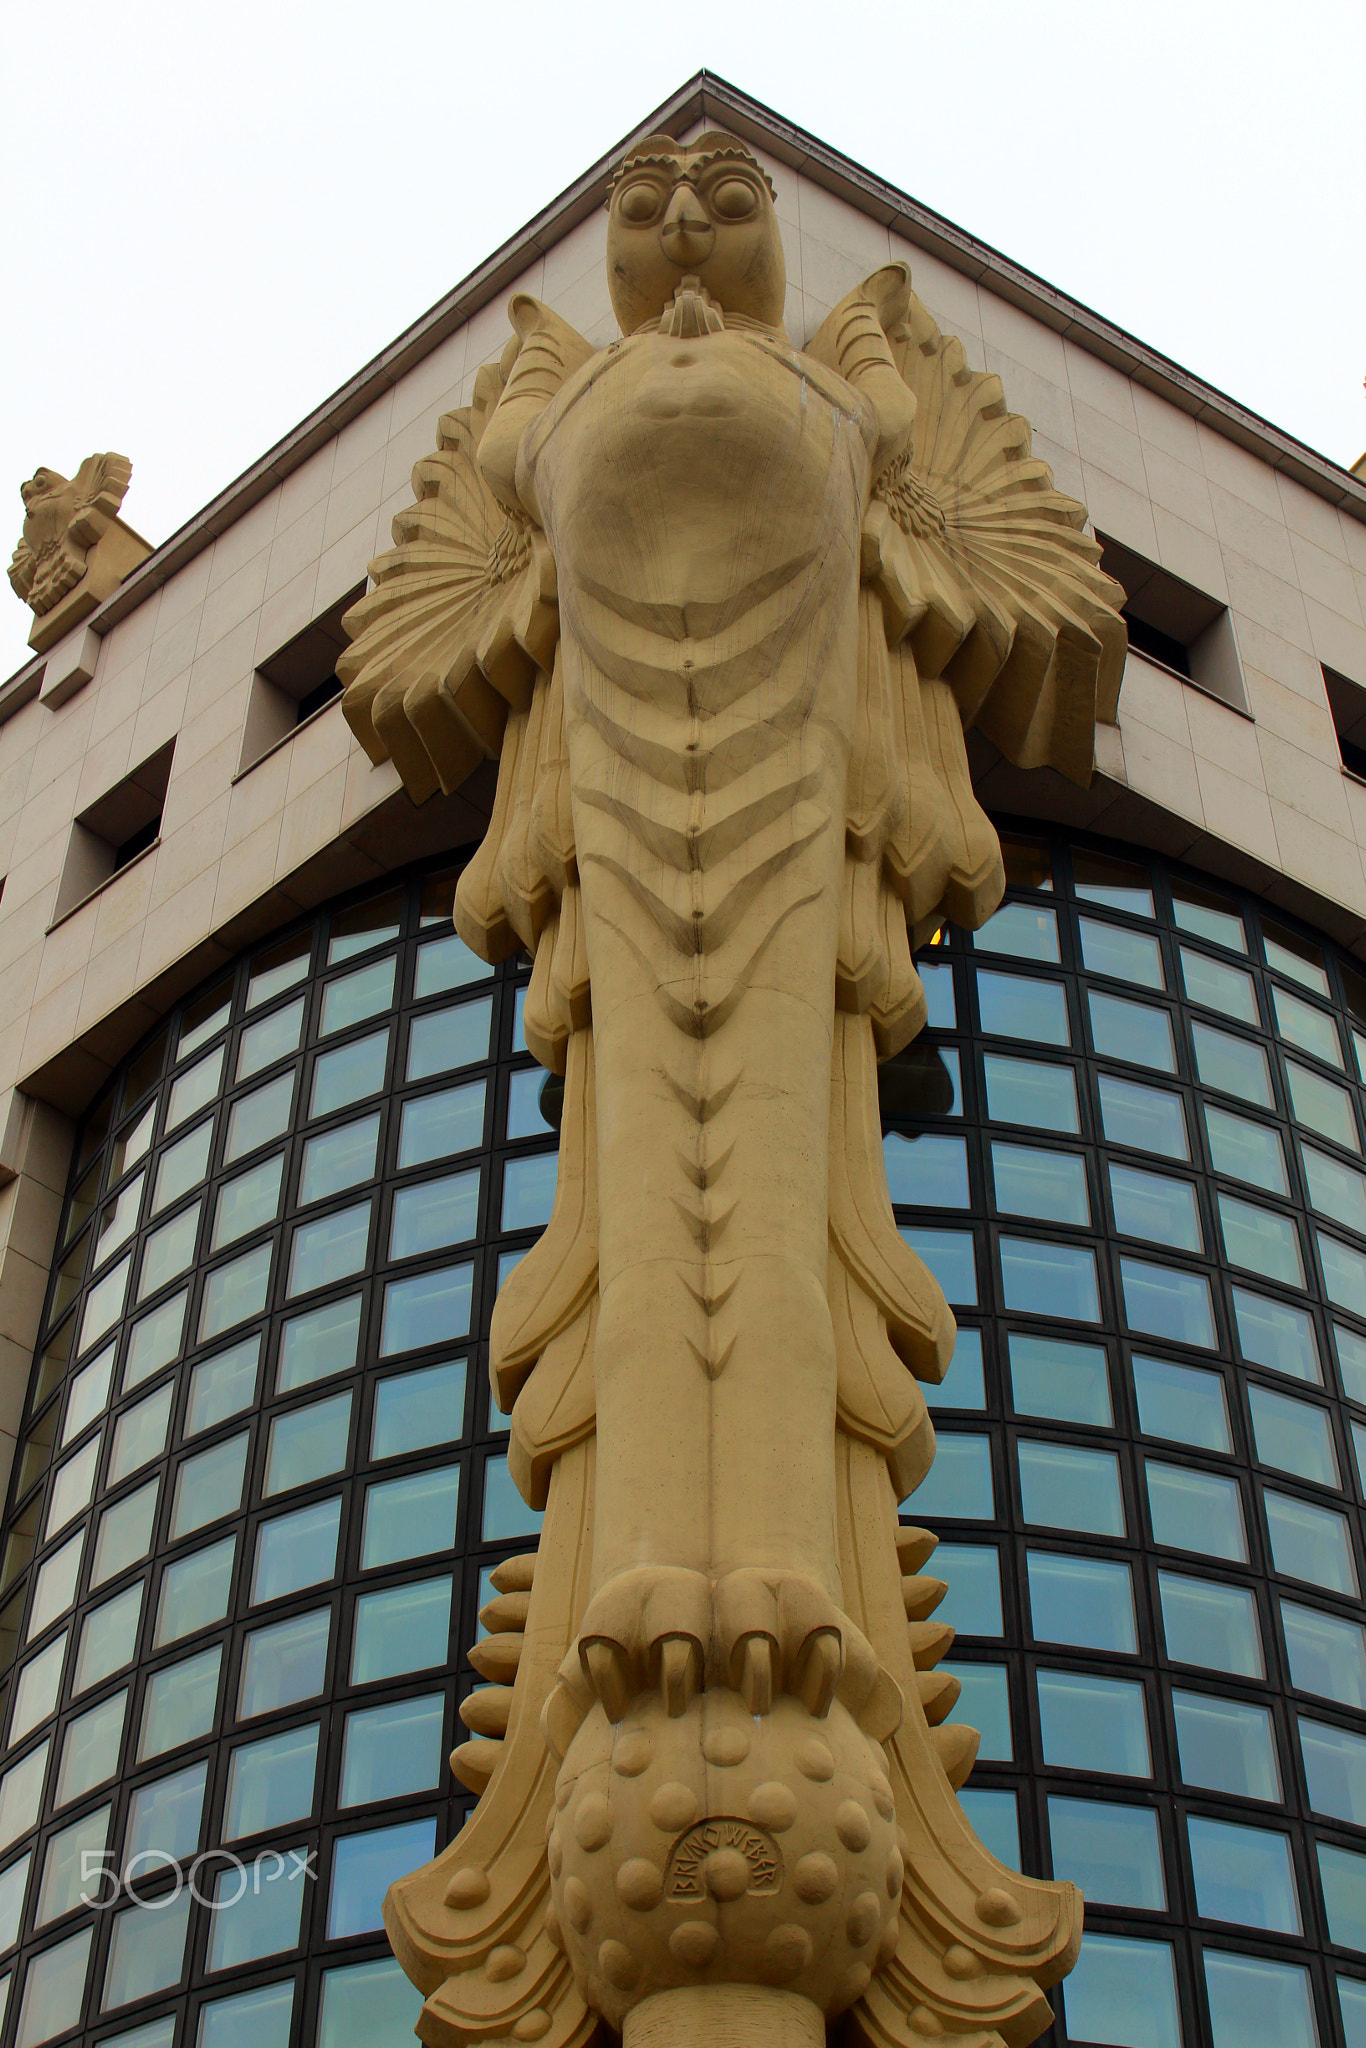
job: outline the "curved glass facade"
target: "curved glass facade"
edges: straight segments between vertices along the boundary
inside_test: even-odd
[[[496,1280],[548,1217],[556,1146],[518,1023],[524,972],[486,969],[453,936],[450,873],[391,880],[300,925],[206,984],[127,1061],[81,1127],[11,1494],[0,1573],[0,1630],[8,1671],[0,1781],[0,1986],[3,2048],[74,2039],[148,2048],[385,2048],[409,2040],[417,2006],[378,1930],[384,1885],[446,1843],[464,1819],[446,1764],[489,1569],[536,1542],[536,1523],[511,1486],[483,1366]],[[1008,903],[975,939],[951,932],[922,956],[931,1028],[883,1073],[887,1174],[901,1227],[943,1281],[962,1333],[949,1378],[931,1395],[940,1456],[904,1513],[938,1530],[962,1717],[984,1735],[963,1799],[984,1839],[1027,1870],[1075,1878],[1088,1897],[1084,1954],[1057,2000],[1059,2041],[1157,2048],[1366,2048],[1366,1650],[1362,1506],[1366,1445],[1366,980],[1314,936],[1238,892],[1128,851],[1012,835]]]

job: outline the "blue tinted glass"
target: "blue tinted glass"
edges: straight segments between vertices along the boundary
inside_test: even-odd
[[[1348,1149],[1360,1152],[1360,1141],[1350,1096],[1345,1088],[1287,1058],[1285,1065],[1294,1120]]]
[[[1097,1054],[1167,1073],[1175,1072],[1176,1062],[1170,1017],[1166,1010],[1089,990],[1087,999],[1093,1045]]]
[[[1137,1654],[1137,1639],[1131,1575],[1129,1565],[1030,1549],[1027,1558],[1032,1635],[1038,1640],[1124,1654]]]
[[[903,1506],[903,1512],[932,1519],[992,1520],[995,1512],[990,1440],[987,1436],[940,1430],[937,1434],[935,1460],[929,1472]]]
[[[1233,1287],[1233,1295],[1239,1347],[1246,1362],[1290,1375],[1310,1383],[1322,1383],[1322,1372],[1313,1318],[1308,1311],[1262,1296],[1240,1286]]]
[[[394,1194],[390,1238],[390,1259],[397,1260],[416,1257],[469,1240],[476,1233],[481,1173],[478,1168],[398,1189]]]
[[[309,1112],[310,1118],[320,1117],[377,1092],[384,1086],[390,1033],[385,1029],[318,1057],[314,1066]]]
[[[483,1541],[489,1542],[538,1533],[542,1524],[542,1513],[526,1506],[511,1476],[506,1457],[491,1456],[484,1461]]]
[[[1198,1076],[1203,1085],[1237,1097],[1256,1106],[1269,1109],[1274,1106],[1269,1071],[1264,1051],[1260,1045],[1198,1022],[1191,1024]]]
[[[444,1667],[448,1661],[452,1582],[446,1576],[360,1596],[356,1601],[351,1672],[351,1684],[365,1684],[413,1671]]]
[[[1125,1515],[1116,1454],[1020,1437],[1016,1446],[1025,1521],[1038,1525],[1115,1536],[1125,1534]]]
[[[927,1403],[935,1409],[984,1409],[986,1405],[981,1330],[976,1328],[959,1326],[951,1364],[943,1380],[937,1387],[931,1384],[924,1389]]]
[[[1336,1982],[1346,2048],[1366,2048],[1366,1979],[1354,1978],[1338,1975]],[[1366,1946],[1365,1941],[1357,1946]]]
[[[432,995],[488,979],[493,971],[491,965],[479,959],[456,934],[422,945],[418,951],[414,983],[414,997],[419,1000]]]
[[[218,1875],[214,1895],[216,1910],[211,1919],[207,1966],[210,1972],[232,1968],[295,1948],[298,1942],[307,1876],[292,1859],[270,1851],[243,1870],[229,1868]]]
[[[987,1054],[984,1059],[988,1115],[994,1121],[1024,1125],[1033,1129],[1075,1134],[1080,1128],[1074,1069],[1000,1054]]]
[[[1316,1235],[1328,1298],[1335,1304],[1361,1316],[1366,1316],[1366,1256],[1319,1231]]]
[[[324,1199],[373,1178],[381,1116],[375,1113],[310,1139],[305,1146],[298,1201],[302,1207]]]
[[[400,1170],[478,1147],[483,1137],[486,1085],[479,1080],[410,1100],[403,1105],[398,1160]],[[545,1080],[538,1069],[532,1076],[513,1076],[514,1083],[524,1079]],[[546,1127],[541,1119],[527,1135],[537,1134]],[[509,1129],[509,1136],[524,1135]]]
[[[1048,1766],[1146,1779],[1151,1770],[1143,1687],[1138,1681],[1110,1679],[1093,1675],[1040,1669],[1036,1675],[1044,1759]]]
[[[437,1693],[348,1714],[346,1721],[339,1799],[342,1806],[365,1805],[439,1787],[444,1774],[443,1735],[445,1716],[445,1696]]]
[[[1022,903],[1004,904],[975,934],[973,942],[976,950],[1003,953],[1030,960],[1057,964],[1060,959],[1056,913],[1053,909],[1037,907]]]
[[[948,1584],[948,1592],[936,1612],[937,1618],[951,1624],[959,1636],[1001,1637],[1003,1624],[999,1554],[994,1546],[949,1544],[939,1544],[927,1569]]]
[[[356,972],[333,980],[325,986],[321,1009],[320,1035],[325,1036],[350,1027],[392,1005],[396,963],[392,955]]]
[[[1199,1915],[1282,1933],[1301,1933],[1301,1923],[1288,1837],[1278,1832],[1221,1822],[1191,1815],[1187,1824]]]
[[[1179,1096],[1105,1072],[1098,1076],[1104,1134],[1108,1142],[1183,1161],[1190,1159],[1184,1110]]]
[[[1161,1545],[1247,1563],[1247,1551],[1238,1481],[1189,1468],[1163,1464],[1146,1460],[1146,1482],[1154,1541]]]
[[[1275,1572],[1354,1598],[1358,1584],[1348,1522],[1344,1515],[1265,1488],[1263,1494]]]
[[[1188,1785],[1249,1799],[1277,1802],[1281,1799],[1280,1775],[1270,1713],[1264,1708],[1202,1694],[1174,1691],[1172,1697],[1178,1738],[1181,1774]]]
[[[1321,1815],[1366,1829],[1366,1735],[1300,1718],[1298,1728],[1311,1808]]]
[[[1082,915],[1079,920],[1083,964],[1087,974],[1097,974],[1134,983],[1153,990],[1163,990],[1165,986],[1160,947],[1155,937]]]
[[[1292,1288],[1303,1288],[1304,1278],[1298,1233],[1293,1220],[1220,1191],[1217,1199],[1226,1257],[1230,1263]]]
[[[208,1341],[261,1312],[265,1305],[269,1287],[272,1245],[269,1241],[209,1273],[205,1280],[201,1302],[199,1336],[201,1341]]]
[[[1054,1318],[1095,1322],[1099,1319],[1099,1304],[1094,1253],[1089,1246],[1057,1245],[1002,1236],[1000,1242],[1004,1302],[1008,1310],[1041,1314]]]
[[[330,1612],[324,1609],[251,1632],[246,1638],[239,1693],[238,1718],[246,1720],[316,1696],[323,1688],[330,1629]]]
[[[961,1691],[951,1718],[978,1730],[983,1738],[978,1754],[983,1762],[1008,1762],[1014,1759],[1007,1668],[1000,1664],[951,1662],[937,1667],[960,1682]]]
[[[406,2043],[421,2010],[422,1993],[410,1984],[397,1961],[391,1957],[375,1962],[324,1971],[317,2048],[371,2048],[385,2040]]]
[[[1021,1863],[1017,1796],[1014,1791],[964,1786],[957,1795],[974,1831],[992,1855],[1011,1869],[1020,1869]]]
[[[1216,1172],[1250,1183],[1284,1198],[1289,1192],[1282,1138],[1274,1128],[1206,1103],[1204,1113],[1212,1162]]]
[[[125,1839],[125,1866],[146,1850],[179,1859],[192,1857],[199,1844],[207,1764],[202,1761],[138,1789],[131,1799]],[[156,1868],[156,1857],[150,1857],[147,1866],[149,1872]]]
[[[455,1360],[414,1371],[395,1375],[376,1384],[370,1456],[377,1461],[457,1440],[463,1434],[466,1384],[466,1361]]]
[[[290,1072],[235,1102],[229,1116],[225,1163],[231,1163],[274,1138],[287,1128],[293,1099],[294,1075]]]
[[[328,1940],[378,1931],[383,1928],[382,1901],[390,1884],[430,1860],[435,1850],[435,1819],[424,1818],[361,1834],[341,1836],[334,1843],[327,1921]]]
[[[1065,987],[1059,982],[1033,980],[1020,975],[1002,974],[980,969],[975,976],[982,1032],[1039,1044],[1065,1046],[1070,1043]]]
[[[309,1817],[312,1810],[317,1767],[319,1727],[314,1723],[240,1746],[232,1752],[224,1817],[222,1840],[234,1840]]]
[[[192,1372],[184,1433],[188,1437],[212,1427],[250,1405],[254,1397],[260,1352],[260,1338],[258,1334],[244,1340],[227,1351],[196,1366]]]
[[[1361,1172],[1304,1143],[1301,1152],[1311,1206],[1348,1228],[1366,1235],[1366,1179]]]
[[[288,1293],[293,1296],[328,1286],[365,1268],[369,1234],[371,1205],[369,1200],[295,1229],[290,1256]]]
[[[1210,942],[1246,954],[1247,945],[1242,919],[1227,900],[1199,886],[1182,881],[1174,881],[1172,887],[1174,920],[1178,927]]]
[[[1168,1361],[1133,1354],[1132,1364],[1141,1433],[1231,1455],[1233,1447],[1223,1379],[1220,1374],[1176,1365]]]
[[[248,2041],[252,2048],[288,2048],[293,2007],[294,1986],[291,1979],[205,2004],[201,2009],[196,2048],[239,2048]],[[129,2042],[120,2048],[140,2048],[136,2042]],[[170,2048],[171,2037],[168,2032],[165,2048]]]
[[[101,2007],[106,2012],[150,1997],[178,1983],[182,1974],[190,1899],[188,1891],[153,1913],[138,1905],[115,1915],[109,1945]],[[44,2037],[36,2033],[28,2038],[36,2040]]]
[[[1366,1856],[1321,1842],[1317,1846],[1320,1874],[1331,1940],[1336,1944],[1366,1952]]]
[[[1188,999],[1229,1019],[1258,1027],[1261,1021],[1252,977],[1244,970],[1213,959],[1201,952],[1183,945],[1179,948],[1183,981]]]
[[[544,1136],[555,1128],[547,1121],[540,1107],[541,1094],[547,1079],[545,1071],[538,1067],[514,1073],[510,1076],[506,1136],[511,1140]]]
[[[1132,1330],[1176,1342],[1209,1349],[1214,1348],[1215,1338],[1208,1284],[1202,1275],[1184,1272],[1177,1268],[1157,1266],[1129,1257],[1120,1259],[1126,1319]]]
[[[403,1560],[454,1548],[461,1472],[458,1466],[436,1468],[370,1486],[366,1495],[360,1567],[368,1571]]]
[[[1280,987],[1272,986],[1272,996],[1278,1034],[1288,1042],[1324,1062],[1342,1069],[1343,1057],[1336,1025],[1332,1017],[1314,1005]]]
[[[1340,1483],[1328,1412],[1305,1401],[1293,1399],[1259,1386],[1248,1387],[1257,1459],[1263,1464],[1319,1485],[1337,1489]]]
[[[232,1535],[167,1567],[162,1578],[153,1647],[161,1647],[213,1624],[225,1616],[229,1603],[237,1538]]]
[[[1129,2042],[1135,2048],[1183,2048],[1173,1953],[1169,1943],[1085,1933],[1077,1963],[1066,1981],[1063,1998],[1070,2040],[1096,2042]]]
[[[1108,1168],[1115,1226],[1120,1235],[1136,1237],[1198,1254],[1204,1248],[1193,1184],[1112,1162]]]
[[[275,1417],[270,1426],[268,1456],[263,1492],[266,1497],[304,1485],[343,1469],[347,1461],[352,1396],[349,1391]]]
[[[1366,1407],[1366,1338],[1351,1330],[1335,1323],[1332,1328],[1344,1390],[1349,1398]]]
[[[1177,1662],[1256,1679],[1266,1677],[1255,1596],[1248,1590],[1161,1570],[1159,1580],[1163,1628],[1169,1658]]]
[[[239,1082],[247,1079],[295,1051],[299,1044],[303,1021],[304,1001],[301,997],[243,1031],[239,1041],[236,1076]]]
[[[1157,1815],[1152,1809],[1057,1796],[1048,1798],[1048,1816],[1054,1878],[1074,1881],[1090,1900],[1107,1905],[1151,1911],[1166,1911],[1167,1899]]]
[[[974,1306],[978,1298],[974,1238],[970,1231],[943,1230],[909,1224],[900,1226],[899,1233],[903,1240],[923,1261],[938,1282],[949,1302],[958,1305]]]
[[[933,1030],[951,1030],[955,1027],[956,1017],[952,966],[947,962],[931,964],[922,960],[916,963],[927,1001],[927,1028]]]
[[[1079,1155],[995,1141],[990,1148],[997,1211],[1036,1220],[1087,1226],[1091,1219],[1084,1160]]]
[[[1046,1336],[1036,1337],[1012,1331],[1007,1340],[1013,1405],[1017,1413],[1106,1428],[1113,1427],[1107,1356],[1103,1346],[1083,1344]]]
[[[1318,2048],[1318,2035],[1308,1973],[1299,1966],[1205,1948],[1203,1959],[1212,2030],[1212,2048]]]
[[[890,1131],[883,1134],[883,1152],[891,1200],[895,1204],[944,1208],[965,1208],[970,1205],[966,1145],[963,1137],[932,1135],[909,1137]]]
[[[491,999],[485,998],[439,1010],[413,1019],[410,1029],[405,1079],[410,1083],[488,1058],[492,1012]]]
[[[469,1333],[473,1268],[466,1264],[387,1283],[385,1290],[380,1351],[383,1357],[461,1338]]]
[[[545,1152],[507,1160],[504,1165],[501,1228],[506,1231],[543,1227],[549,1220],[555,1197],[558,1167],[558,1153]]]
[[[1282,1599],[1280,1605],[1293,1685],[1300,1690],[1366,1710],[1366,1635],[1359,1624]]]
[[[311,1585],[330,1579],[335,1571],[341,1500],[335,1497],[262,1524],[258,1530],[251,1594],[252,1605],[278,1599]]]

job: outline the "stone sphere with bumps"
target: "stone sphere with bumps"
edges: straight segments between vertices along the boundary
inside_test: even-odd
[[[572,1743],[560,1773],[547,1849],[553,1891],[547,1931],[565,1950],[581,1992],[616,2028],[640,1999],[674,1987],[699,1984],[762,1984],[801,1994],[830,2016],[852,2005],[894,1949],[904,1867],[884,1753],[838,1702],[819,1720],[792,1697],[780,1697],[767,1715],[753,1718],[737,1692],[707,1691],[671,1720],[658,1694],[642,1695],[616,1726],[595,1706]]]

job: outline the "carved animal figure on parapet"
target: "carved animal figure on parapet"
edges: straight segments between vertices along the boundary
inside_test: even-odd
[[[458,886],[457,928],[483,958],[532,957],[526,1041],[566,1081],[557,1198],[548,1231],[503,1287],[493,1318],[492,1369],[519,1484],[547,1516],[536,1570],[498,1596],[473,1662],[504,1683],[472,1698],[456,1768],[484,1797],[451,1849],[391,1892],[386,1917],[397,1954],[426,1993],[424,2039],[586,2042],[602,2018],[634,2044],[823,2042],[829,2020],[863,2043],[1026,2044],[1049,2022],[1042,1990],[1070,1967],[1081,1932],[1078,1894],[1004,1869],[976,1839],[956,1798],[978,1739],[944,1723],[959,1688],[935,1669],[953,1633],[930,1618],[944,1587],[922,1571],[935,1540],[897,1517],[934,1455],[919,1385],[947,1370],[955,1326],[937,1284],[895,1231],[882,1161],[875,1071],[926,1019],[912,952],[943,919],[976,927],[1003,893],[999,845],[971,790],[963,728],[976,722],[1013,761],[1089,779],[1096,717],[1114,717],[1125,632],[1081,507],[1057,493],[995,378],[971,371],[890,264],[846,297],[803,350],[783,332],[783,252],[767,174],[729,135],[647,138],[623,163],[610,198],[607,281],[624,338],[596,351],[543,304],[512,299],[513,339],[422,463],[372,592],[347,615],[344,712],[373,759],[392,757],[417,801],[498,759],[490,830]]]

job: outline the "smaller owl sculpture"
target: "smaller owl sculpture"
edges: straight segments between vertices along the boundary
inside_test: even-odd
[[[8,572],[14,590],[40,619],[80,582],[87,572],[87,555],[116,519],[131,477],[132,463],[123,455],[111,452],[88,456],[71,481],[51,469],[41,468],[20,488],[25,510],[23,531]]]

